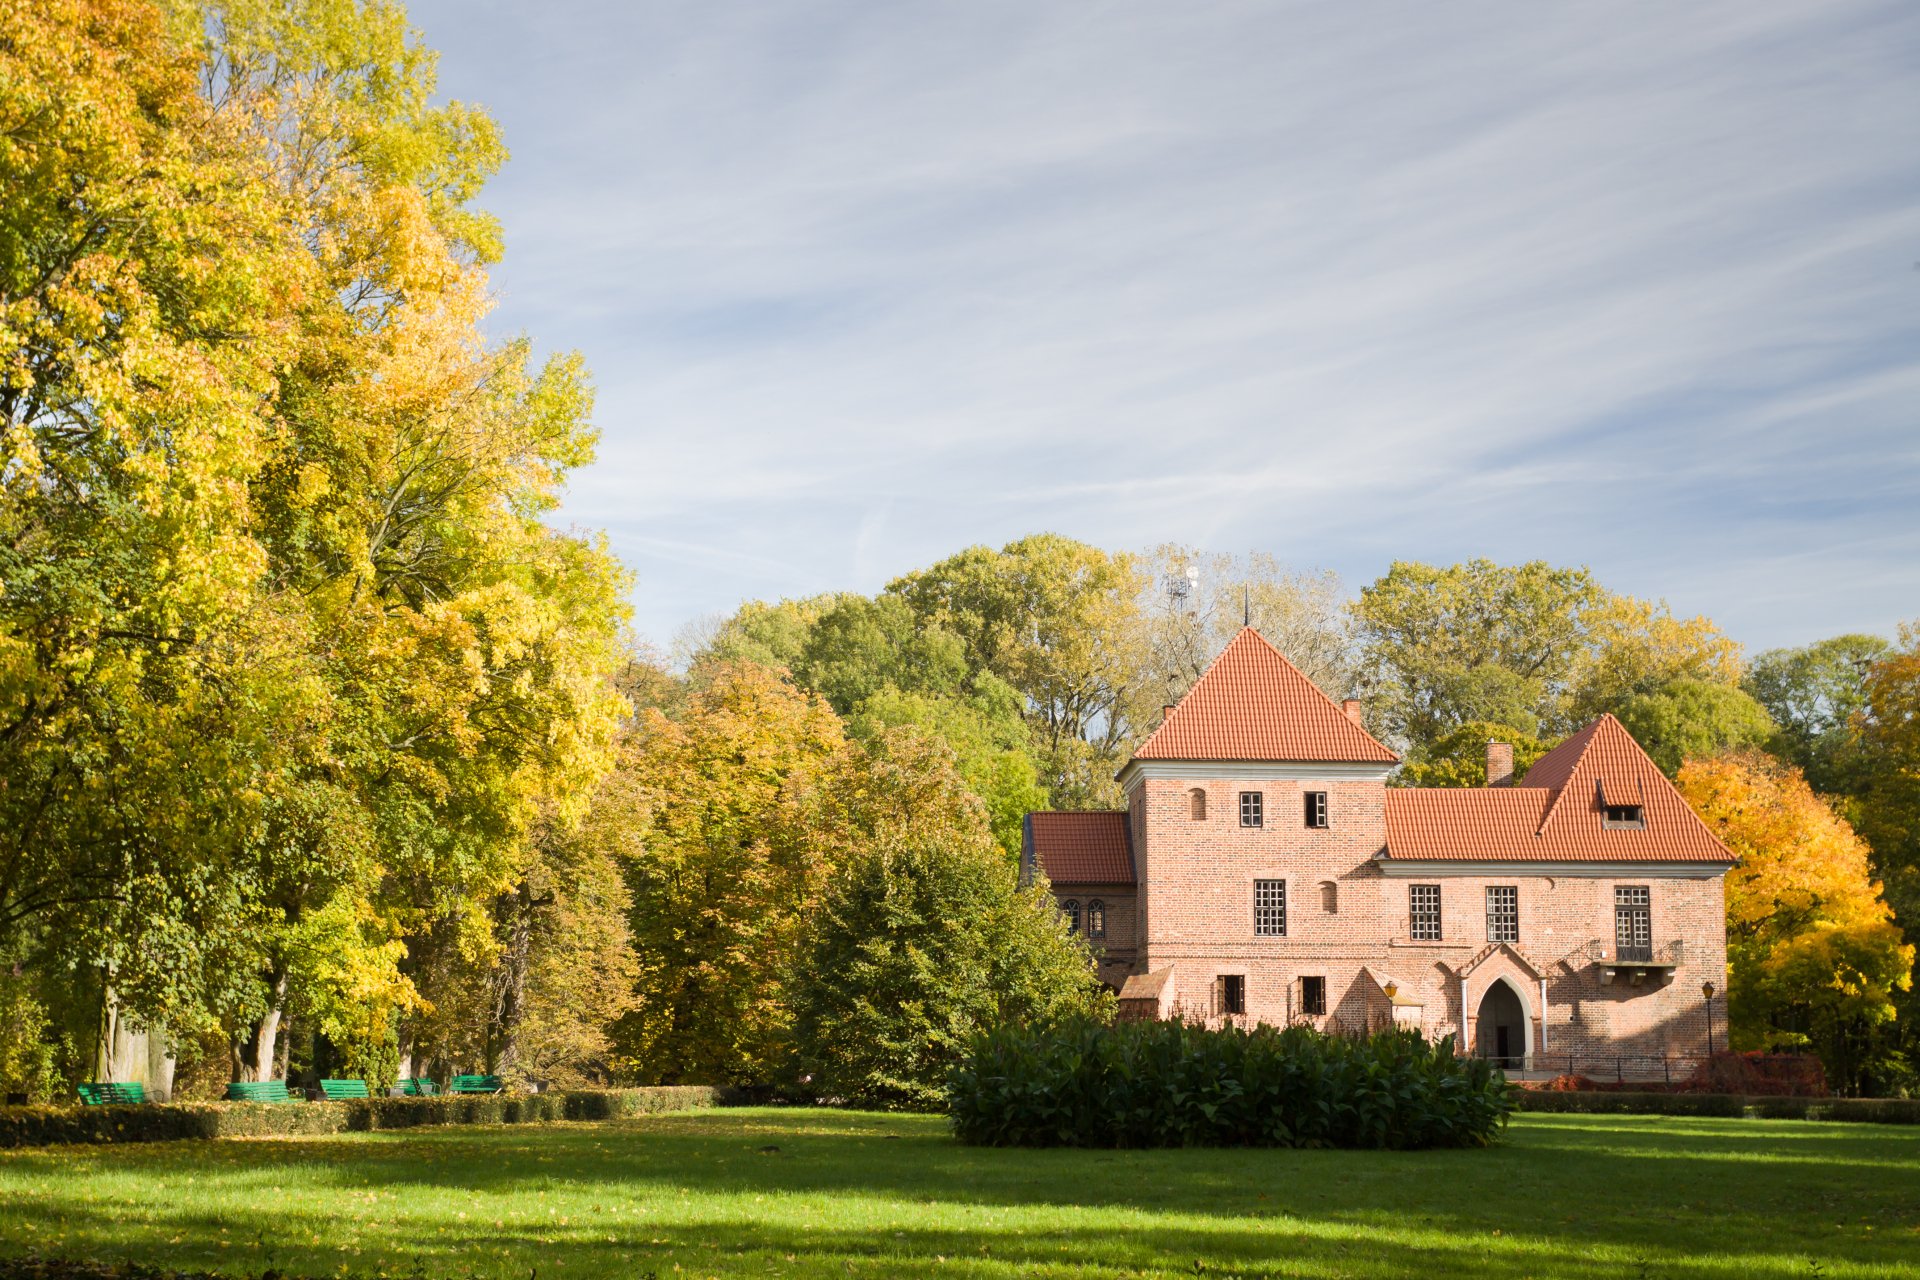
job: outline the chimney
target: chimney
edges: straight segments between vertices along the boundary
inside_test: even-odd
[[[1163,704],[1162,713],[1162,723],[1164,723],[1174,709],[1174,704]]]
[[[1513,781],[1513,747],[1509,743],[1489,741],[1486,748],[1487,786],[1492,787],[1511,786]]]
[[[1362,705],[1360,700],[1350,698],[1343,701],[1343,710],[1347,718],[1356,725],[1364,728],[1362,712]]]

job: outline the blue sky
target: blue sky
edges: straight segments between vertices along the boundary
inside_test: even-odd
[[[495,328],[586,354],[599,390],[600,462],[574,479],[563,520],[604,531],[636,574],[635,627],[657,642],[744,599],[877,587],[962,546],[1052,529],[1116,549],[1178,541],[1338,571],[1355,590],[1397,559],[1585,562],[1612,588],[1709,614],[1754,649],[1920,618],[1920,9],[1908,3],[1308,4],[1046,2],[415,3],[409,11],[440,58],[442,92],[492,109],[515,156],[481,201],[506,224]]]

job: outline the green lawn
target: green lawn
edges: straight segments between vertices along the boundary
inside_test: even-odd
[[[251,1274],[271,1266],[297,1275],[558,1276],[1112,1276],[1116,1275],[1681,1277],[1920,1275],[1920,1131],[1895,1127],[1642,1117],[1522,1116],[1494,1150],[1405,1153],[1189,1150],[1149,1152],[994,1151],[957,1146],[940,1118],[755,1108],[688,1113],[605,1124],[443,1129],[309,1138],[0,1151],[0,1253],[124,1260]]]

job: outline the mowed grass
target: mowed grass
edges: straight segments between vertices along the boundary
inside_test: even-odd
[[[1490,1150],[1413,1153],[1217,1150],[1132,1152],[975,1150],[952,1141],[941,1118],[793,1109],[740,1109],[658,1116],[608,1124],[463,1128],[289,1139],[0,1151],[0,1255],[125,1260],[235,1274],[531,1277],[762,1276],[1541,1276],[1628,1280],[1639,1277],[1912,1276],[1920,1274],[1920,1132],[1893,1127],[1642,1117],[1517,1117],[1504,1144]]]

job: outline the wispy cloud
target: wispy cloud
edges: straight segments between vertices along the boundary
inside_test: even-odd
[[[574,483],[565,518],[605,529],[639,572],[638,625],[658,637],[747,596],[864,588],[961,546],[1050,527],[1116,547],[1179,540],[1333,566],[1363,582],[1395,557],[1534,556],[1593,564],[1611,585],[1713,614],[1753,644],[1783,643],[1920,614],[1920,79],[1920,12],[1900,3],[1350,5],[1219,3],[1147,6],[774,3],[416,3],[447,92],[494,108],[517,156],[486,196],[510,234],[498,324],[586,352],[601,388],[602,461]]]

